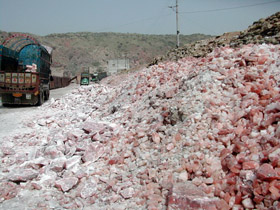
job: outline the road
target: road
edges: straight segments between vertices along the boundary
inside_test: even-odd
[[[42,111],[35,106],[25,106],[7,107],[3,107],[1,103],[0,104],[0,144],[4,138],[10,135],[14,135],[20,132],[28,132],[29,130],[25,126],[23,129],[22,121],[28,117],[29,118],[36,115],[37,113]],[[50,99],[48,100],[51,100],[51,98],[57,99],[68,93],[72,90],[78,86],[79,85],[73,84],[72,84],[68,86],[68,87],[51,90],[50,95]]]

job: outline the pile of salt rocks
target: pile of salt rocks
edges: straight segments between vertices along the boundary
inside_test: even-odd
[[[26,119],[25,124],[34,131],[6,138],[0,148],[1,165],[0,170],[0,209],[13,206],[17,202],[27,209],[146,209],[150,210],[163,209],[256,209],[280,209],[280,94],[280,45],[247,45],[240,49],[232,49],[228,47],[218,48],[204,58],[187,57],[177,62],[165,62],[122,77],[117,76],[106,79],[117,85],[99,84],[76,88],[73,92],[58,100],[52,100],[41,107],[41,114],[32,119]]]

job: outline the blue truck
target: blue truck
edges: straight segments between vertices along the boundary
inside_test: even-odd
[[[30,36],[23,34],[15,34],[4,40],[4,41],[0,46],[0,95],[2,99],[2,104],[3,106],[11,104],[20,104],[39,105],[43,104],[45,100],[48,100],[50,92],[51,71],[50,67],[52,62],[51,49],[40,44],[37,40]]]

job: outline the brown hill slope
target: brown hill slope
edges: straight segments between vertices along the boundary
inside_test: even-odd
[[[175,46],[176,39],[176,35],[152,35],[132,34],[110,33],[99,33],[81,32],[79,33],[51,34],[46,36],[41,36],[31,35],[39,40],[42,44],[47,45],[53,48],[53,72],[57,73],[67,71],[71,72],[73,75],[76,72],[81,71],[82,67],[92,67],[98,70],[106,70],[107,61],[111,59],[127,58],[130,59],[130,65],[133,69],[151,62],[152,58],[161,55],[171,49]],[[196,34],[191,35],[181,35],[181,42],[185,44],[211,37],[210,35]],[[0,31],[0,41],[2,41],[12,33]]]

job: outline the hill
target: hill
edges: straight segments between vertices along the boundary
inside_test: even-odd
[[[52,34],[44,36],[31,35],[39,40],[41,44],[49,46],[53,48],[53,62],[52,69],[55,74],[61,74],[65,71],[71,72],[73,74],[80,71],[84,67],[91,67],[97,70],[106,70],[107,61],[111,59],[126,58],[130,59],[130,67],[135,68],[148,64],[155,57],[162,55],[166,52],[174,48],[176,41],[176,35],[155,35],[133,34],[109,33],[102,33],[80,32],[78,33]],[[191,35],[181,35],[180,39],[182,44],[185,44],[211,37],[210,35],[196,34]],[[0,41],[2,42],[4,39],[12,34],[6,32],[0,31]]]
[[[205,57],[208,53],[212,52],[215,48],[220,47],[227,45],[235,48],[240,47],[247,44],[280,44],[280,12],[278,12],[264,19],[261,19],[255,22],[245,30],[240,32],[232,32],[226,33],[220,36],[212,37],[206,40],[196,41],[198,42],[189,43],[182,47],[177,49],[174,48],[167,53],[166,55],[154,58],[153,62],[150,63],[150,65],[156,64],[162,61],[173,60],[177,60],[184,57],[188,56],[201,57]]]

